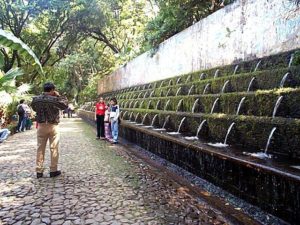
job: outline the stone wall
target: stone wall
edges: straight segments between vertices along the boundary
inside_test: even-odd
[[[298,8],[288,0],[238,0],[232,4],[225,7],[162,43],[159,47],[158,51],[152,56],[147,52],[139,56],[116,71],[106,78],[99,81],[98,86],[98,92],[99,94],[146,83],[200,70],[227,65],[240,61],[263,57],[285,51],[296,49],[300,47],[300,8]]]

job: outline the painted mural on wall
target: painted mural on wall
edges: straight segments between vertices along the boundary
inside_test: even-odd
[[[296,6],[289,1],[283,0],[237,0],[237,1],[202,20],[185,30],[169,39],[160,45],[158,51],[152,57],[148,51],[136,58],[117,70],[109,76],[99,81],[98,86],[98,93],[103,93],[128,87],[171,77],[200,70],[231,64],[235,62],[257,58],[295,49],[300,47],[300,8]]]

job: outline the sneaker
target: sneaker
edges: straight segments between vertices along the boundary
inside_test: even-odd
[[[50,177],[57,177],[57,176],[61,175],[61,171],[56,171],[54,172],[50,172]]]
[[[43,177],[43,173],[38,173],[36,174],[38,179]]]

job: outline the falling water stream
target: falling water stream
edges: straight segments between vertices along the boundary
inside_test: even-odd
[[[272,118],[275,118],[277,111],[283,98],[283,96],[282,96],[278,97],[278,98],[274,107],[273,114],[272,113]]]
[[[219,98],[217,98],[214,102],[212,108],[211,107],[211,112],[209,113],[213,114],[215,108],[217,103],[219,100]]]
[[[234,121],[229,127],[227,131],[226,137],[225,138],[224,143],[209,143],[207,144],[214,147],[223,148],[228,146],[227,141],[230,133],[232,129],[235,124]]]
[[[179,96],[178,95],[180,92],[182,88],[183,87],[179,87],[177,91],[175,96]]]
[[[178,112],[183,102],[183,99],[181,99],[178,103],[177,107],[176,112]]]
[[[224,93],[226,89],[226,88],[230,81],[228,79],[224,84],[222,88],[221,93]]]
[[[257,62],[255,69],[254,70],[255,73],[257,71],[262,61],[261,59],[259,62],[258,60],[258,64]]]
[[[210,85],[210,83],[207,83],[203,91],[203,95],[206,94],[207,90]]]
[[[239,115],[240,110],[243,103],[246,98],[247,97],[243,97],[240,101],[240,102],[237,109],[236,115]]]
[[[290,68],[293,62],[294,56],[294,54],[292,54],[289,61],[288,68]]]
[[[236,65],[234,71],[233,75],[236,75],[238,68],[239,70],[239,65]]]
[[[253,77],[249,83],[247,90],[247,92],[250,92],[252,86],[254,81],[256,78],[257,77]]]
[[[192,85],[189,90],[188,92],[188,96],[190,96],[194,88],[194,85]]]
[[[290,74],[288,71],[283,77],[280,83],[280,88],[283,88],[285,83],[287,79]]]
[[[195,109],[199,101],[199,99],[196,99],[193,105],[192,109],[192,113],[195,113]]]
[[[214,79],[218,77],[219,73],[220,70],[218,68],[215,72],[214,77]]]

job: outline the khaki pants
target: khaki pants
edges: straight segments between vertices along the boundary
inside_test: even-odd
[[[48,139],[49,139],[50,145],[51,157],[51,161],[50,172],[54,172],[57,171],[57,167],[59,156],[58,148],[59,144],[59,135],[58,126],[57,124],[41,123],[39,125],[38,123],[37,138],[37,151],[36,168],[36,172],[41,173],[42,173],[44,169],[43,164],[44,164],[45,152],[46,147]]]

